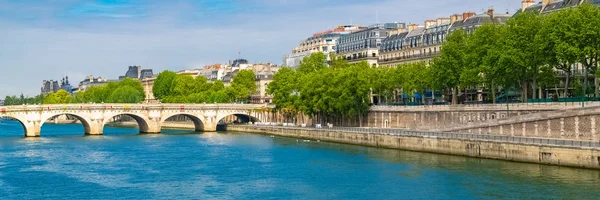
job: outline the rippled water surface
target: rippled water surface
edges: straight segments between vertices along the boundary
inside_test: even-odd
[[[530,164],[391,150],[312,141],[306,142],[297,139],[237,133],[191,133],[184,131],[171,131],[158,135],[138,135],[137,129],[105,127],[105,136],[83,136],[82,125],[44,125],[40,138],[22,138],[23,130],[19,123],[3,120],[0,124],[0,199],[339,199],[556,199],[598,199],[600,194],[600,171]]]

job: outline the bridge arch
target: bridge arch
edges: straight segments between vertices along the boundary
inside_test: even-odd
[[[169,119],[173,117],[180,116],[184,116],[191,120],[193,122],[195,129],[195,131],[204,131],[204,121],[200,118],[199,117],[192,114],[187,113],[183,113],[179,112],[180,113],[171,113],[162,117],[161,116],[160,126],[161,126]]]
[[[35,127],[25,125],[27,124],[27,118],[23,116],[13,115],[0,115],[0,117],[6,117],[16,121],[20,123],[23,128],[24,133],[24,136],[35,136],[36,132]],[[39,132],[39,130],[36,131]]]
[[[55,113],[43,114],[41,117],[39,127],[39,132],[41,132],[41,129],[43,125],[47,120],[63,115],[75,117],[82,125],[84,129],[84,133],[87,134],[91,134],[92,132],[92,124],[91,124],[89,119],[84,117],[81,115],[69,112],[58,112],[60,113]]]
[[[252,113],[236,112],[230,112],[218,116],[216,120],[216,121],[218,124],[222,124],[226,122],[223,120],[230,116],[236,116],[240,123],[256,122],[260,122],[259,118],[253,114]]]
[[[133,118],[136,122],[138,126],[140,134],[141,133],[160,133],[160,128],[158,131],[156,130],[157,126],[149,119],[147,117],[137,113],[125,112],[121,113],[116,113],[105,116],[103,121],[100,127],[100,133],[103,133],[104,126],[117,116],[127,116]]]

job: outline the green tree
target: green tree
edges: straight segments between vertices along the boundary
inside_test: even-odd
[[[397,86],[395,82],[394,75],[394,71],[395,69],[387,67],[379,67],[377,68],[371,68],[370,73],[371,71],[371,85],[373,90],[378,96],[380,102],[384,102],[389,103],[389,97],[391,97],[395,88]]]
[[[542,37],[546,38],[543,42],[545,63],[564,72],[566,78],[564,84],[564,90],[563,97],[567,97],[570,80],[572,73],[572,65],[580,60],[581,52],[577,44],[578,38],[576,38],[572,25],[571,20],[576,20],[576,13],[574,9],[566,9],[552,13],[546,16],[543,27],[545,31],[542,31]]]
[[[568,21],[570,30],[566,33],[567,37],[573,38],[574,43],[579,51],[579,61],[584,67],[586,73],[595,74],[597,73],[600,54],[600,7],[587,2],[575,8],[574,11],[569,19],[562,19],[565,20],[575,20],[573,21]],[[588,79],[584,78],[584,87],[588,88]],[[594,94],[598,95],[598,90],[596,89]],[[568,10],[563,12],[569,12]]]
[[[539,77],[540,68],[544,63],[545,58],[543,49],[544,43],[542,42],[544,38],[540,37],[543,29],[542,17],[539,13],[530,11],[520,13],[506,22],[506,26],[507,30],[504,32],[504,41],[503,52],[506,60],[506,64],[511,67],[506,75],[510,77],[513,81],[517,81],[522,89],[522,96],[523,102],[527,102],[528,92],[528,84],[531,80],[533,90],[537,90],[537,80]],[[536,99],[536,93],[534,92],[532,96]]]
[[[299,97],[297,83],[298,77],[295,71],[288,67],[282,67],[274,76],[272,82],[268,84],[267,89],[267,93],[273,96],[272,102],[276,105],[275,110],[281,110],[285,109],[289,110],[300,111],[299,104]]]
[[[418,62],[406,64],[399,66],[403,71],[404,76],[406,79],[403,85],[403,90],[407,93],[413,95],[419,93],[421,96],[422,103],[425,103],[425,91],[431,87],[432,83],[431,68],[429,68],[425,62]]]
[[[205,76],[197,76],[194,80],[195,82],[194,93],[205,92],[211,90],[212,84],[208,82]]]
[[[467,42],[467,46],[468,52],[466,57],[469,70],[461,75],[461,81],[463,86],[475,86],[483,83],[490,88],[488,88],[492,96],[493,103],[495,103],[497,90],[496,85],[505,86],[507,82],[512,82],[512,80],[508,79],[504,69],[499,63],[500,56],[504,50],[502,48],[502,38],[506,29],[503,25],[487,23],[476,29]]]
[[[62,90],[62,89],[54,93],[52,93],[48,94],[44,100],[44,104],[65,104],[70,102],[71,97],[69,93],[65,90]]]
[[[211,85],[211,86],[210,90],[214,92],[218,92],[219,91],[224,90],[225,87],[222,81],[221,80],[218,80],[214,81]]]
[[[319,71],[327,67],[326,63],[327,59],[327,56],[321,52],[316,52],[304,58],[303,59],[300,63],[298,68],[297,71],[303,74]],[[340,65],[335,67],[344,67]]]
[[[139,103],[143,101],[144,99],[144,95],[143,91],[140,91],[132,86],[128,85],[124,85],[124,86],[119,87],[112,92],[107,101],[109,103]]]
[[[240,70],[235,76],[233,79],[232,83],[232,87],[233,87],[237,90],[239,90],[239,94],[238,99],[246,99],[256,92],[257,87],[256,84],[255,75],[253,71],[251,70]]]
[[[197,83],[191,75],[179,75],[173,80],[172,89],[172,94],[170,95],[177,96],[187,96],[196,92],[197,84]]]
[[[458,104],[458,87],[460,83],[460,78],[466,65],[466,57],[467,47],[466,42],[468,35],[464,30],[457,30],[448,35],[447,40],[442,46],[443,50],[438,58],[434,60],[431,73],[433,80],[432,82],[436,89],[452,89],[452,104]]]
[[[175,72],[171,72],[171,71],[166,70],[162,72],[161,72],[154,81],[153,88],[152,87],[153,94],[156,99],[162,100],[164,97],[173,95],[172,94],[173,82],[177,75]]]

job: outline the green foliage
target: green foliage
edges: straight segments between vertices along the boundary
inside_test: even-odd
[[[252,95],[253,94],[254,94],[257,88],[256,84],[255,75],[253,71],[251,70],[240,70],[235,76],[233,79],[232,83],[232,87],[234,87],[239,92],[236,98],[241,99],[246,99]]]
[[[166,70],[162,72],[161,72],[154,81],[153,87],[152,91],[155,98],[161,100],[165,97],[171,95],[172,93],[174,79],[177,77],[177,73]]]
[[[411,94],[418,93],[424,94],[425,90],[432,87],[433,83],[433,79],[431,75],[431,68],[427,67],[426,63],[422,62],[413,63],[405,64],[398,66],[402,71],[405,78],[402,85],[405,93]]]
[[[143,90],[141,91],[132,86],[128,85],[124,85],[124,86],[119,87],[113,91],[109,97],[107,102],[112,103],[139,103],[143,101],[144,99],[144,95]]]
[[[457,30],[448,35],[447,40],[443,45],[440,57],[435,60],[432,66],[432,75],[435,88],[444,89],[457,88],[460,83],[460,78],[466,65],[467,49],[466,40],[468,36],[464,30]]]
[[[118,82],[111,82],[106,84],[102,86],[93,86],[84,91],[79,92],[75,94],[69,99],[69,103],[139,103],[145,100],[145,96],[144,89],[139,80],[127,78]],[[45,103],[46,104],[52,104],[50,103]]]
[[[160,92],[158,92],[161,97],[161,103],[220,103],[243,102],[247,101],[252,94],[254,94],[257,88],[255,78],[254,72],[250,70],[240,70],[234,77],[230,87],[226,87],[222,81],[218,80],[212,83],[208,82],[205,76],[198,76],[195,78],[189,75],[178,75],[167,71],[160,74],[155,81],[155,84],[153,88],[159,88]],[[157,81],[165,87],[172,87],[170,88],[163,88],[163,86],[157,86]],[[156,96],[156,91],[153,91]],[[171,82],[166,81],[171,80]]]
[[[318,53],[313,53],[309,56],[305,57],[300,63],[300,65],[297,70],[299,72],[305,74],[313,72],[319,71],[327,67],[326,63],[327,59],[327,56],[321,52],[316,52]],[[339,67],[344,67],[340,65]]]
[[[273,102],[276,106],[275,109],[287,116],[296,116],[299,112],[311,116],[317,115],[347,117],[350,118],[359,117],[365,113],[370,103],[371,80],[381,76],[386,79],[392,77],[391,73],[385,73],[395,71],[390,69],[381,69],[382,73],[377,69],[372,68],[365,62],[351,65],[344,61],[334,57],[328,68],[325,64],[326,57],[321,53],[314,53],[304,59],[300,64],[299,68],[295,71],[290,68],[284,67],[275,74],[274,79],[268,86],[267,92],[273,95]],[[387,82],[393,84],[394,81],[382,80],[379,84],[381,90],[393,88],[385,85]]]
[[[26,104],[30,105],[37,104],[42,104],[44,100],[45,96],[40,94],[34,97],[25,97],[22,93],[19,97],[12,95],[14,96],[6,96],[4,99],[4,104],[5,106],[16,105],[21,105]]]
[[[63,90],[61,89],[55,93],[51,93],[47,95],[44,99],[43,105],[44,104],[65,104],[70,102],[71,98],[70,94],[65,90]]]

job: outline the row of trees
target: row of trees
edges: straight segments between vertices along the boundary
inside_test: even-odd
[[[486,87],[494,96],[499,88],[521,88],[522,101],[526,102],[528,97],[538,98],[537,93],[539,87],[547,88],[556,86],[560,82],[555,76],[554,70],[563,71],[565,75],[563,98],[569,96],[569,83],[573,73],[572,68],[574,64],[581,63],[586,71],[583,73],[596,74],[598,67],[598,57],[600,50],[600,8],[591,4],[586,3],[575,8],[569,8],[543,15],[536,12],[528,12],[520,13],[503,24],[489,23],[477,28],[472,34],[468,34],[463,31],[456,31],[450,34],[443,45],[440,57],[433,61],[431,72],[432,82],[428,87],[435,89],[451,89],[455,93],[461,89]],[[584,86],[588,85],[588,79],[584,78]],[[453,95],[452,103],[456,103],[456,95]],[[527,93],[532,90],[531,96]]]
[[[304,58],[296,70],[284,67],[277,72],[267,91],[274,96],[273,101],[277,110],[292,118],[299,114],[332,116],[348,118],[360,117],[369,108],[371,92],[378,95],[380,101],[392,101],[399,92],[410,96],[424,94],[426,90],[441,91],[454,104],[458,103],[459,91],[467,89],[485,89],[491,93],[494,102],[497,92],[520,87],[523,101],[527,101],[527,97],[537,98],[537,87],[554,87],[561,82],[556,77],[556,69],[566,73],[563,96],[568,96],[572,65],[580,62],[589,73],[594,74],[598,71],[598,58],[600,47],[600,8],[590,4],[584,4],[578,7],[566,9],[544,15],[534,12],[519,13],[504,24],[488,23],[479,27],[469,34],[461,29],[450,33],[442,47],[441,55],[429,63],[422,62],[398,65],[394,68],[381,67],[372,69],[366,62],[351,64],[334,56],[327,67],[325,54],[316,53]],[[585,78],[583,85],[588,84]]]
[[[22,95],[19,99],[15,96],[7,96],[5,99],[5,105],[40,104],[57,104],[80,103],[139,103],[145,100],[144,90],[139,80],[128,78],[118,82],[111,82],[102,86],[93,86],[84,91],[79,92],[73,95],[62,89],[54,93],[50,93],[46,95],[39,95],[31,98],[27,98]]]
[[[19,97],[12,95],[11,97],[10,95],[5,97],[4,101],[4,105],[8,106],[13,105],[33,104],[39,104],[43,103],[45,95],[38,95],[34,97],[25,97],[22,93]]]
[[[65,92],[58,91],[60,92],[49,94],[46,98],[45,103],[49,104],[64,103],[139,103],[145,100],[144,89],[140,81],[136,79],[127,78],[118,82],[113,82],[100,86],[93,86],[84,91],[76,93],[74,96],[65,97]]]
[[[256,85],[254,72],[251,70],[240,70],[234,77],[231,86],[225,86],[223,82],[219,80],[212,82],[208,82],[205,76],[198,76],[195,78],[189,75],[179,75],[170,71],[162,71],[155,80],[153,87],[153,95],[163,103],[220,103],[243,102],[247,102],[250,96],[255,93],[257,87]]]
[[[273,95],[273,102],[276,106],[275,110],[279,111],[288,117],[293,118],[301,113],[311,116],[320,115],[330,117],[341,117],[350,118],[361,117],[366,111],[370,103],[369,95],[372,82],[370,77],[372,69],[368,63],[364,62],[357,64],[349,64],[344,60],[340,58],[333,58],[329,65],[326,64],[326,56],[322,53],[314,53],[302,60],[297,71],[287,67],[281,68],[275,75],[273,80],[268,86],[267,92]]]

